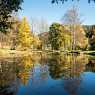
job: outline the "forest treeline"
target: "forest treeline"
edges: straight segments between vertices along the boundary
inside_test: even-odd
[[[23,17],[23,19],[19,19],[16,17],[12,17],[11,19],[13,23],[12,27],[10,28],[6,34],[1,32],[0,33],[0,48],[4,49],[19,50],[25,50],[29,49],[34,50],[95,50],[95,25],[84,25],[76,24],[73,26],[66,25],[58,23],[51,23],[53,24],[49,26],[45,26],[45,21],[42,25],[43,27],[40,27],[40,30],[43,32],[38,33],[32,32],[34,31],[29,24],[26,17]],[[72,27],[74,32],[75,30],[75,33],[72,32]],[[41,24],[39,25],[41,26]],[[48,29],[45,29],[46,28]]]
[[[55,22],[50,25],[49,25],[45,19],[42,19],[38,21],[37,19],[32,19],[32,23],[30,26],[30,21],[29,23],[26,17],[24,17],[21,19],[15,15],[16,12],[13,12],[10,17],[7,17],[7,24],[5,20],[6,25],[3,22],[3,25],[1,22],[0,30],[1,28],[0,37],[0,48],[4,49],[19,50],[63,50],[61,51],[70,50],[68,51],[77,50],[95,50],[95,25],[83,25],[82,23],[82,19],[80,16],[78,8],[75,6],[73,6],[73,7],[66,11],[66,13],[62,17],[60,23],[56,22]],[[15,7],[12,11],[14,10],[16,11],[16,9]],[[9,21],[11,24],[11,25],[8,23]],[[7,25],[10,25],[10,27],[8,26]],[[1,16],[2,17],[5,15]],[[4,25],[5,25],[5,26],[1,26]],[[8,32],[3,32],[6,31]],[[19,9],[18,7],[17,9]],[[3,19],[4,21],[4,18]],[[3,29],[5,30],[2,30]]]

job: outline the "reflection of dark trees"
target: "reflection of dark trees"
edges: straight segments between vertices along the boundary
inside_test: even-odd
[[[64,83],[63,87],[69,94],[70,95],[77,95],[77,91],[80,84],[81,80],[80,74],[85,70],[85,65],[87,61],[87,57],[79,55],[72,54],[70,55],[52,54],[52,56],[49,60],[49,68],[50,76],[54,79],[64,79]]]
[[[2,88],[4,87],[0,88],[0,95],[15,95],[13,91],[9,91],[8,87],[9,88],[11,88],[9,87],[10,86],[6,87]]]
[[[49,68],[50,76],[55,79],[57,79],[63,76],[64,74],[64,68],[62,68],[62,64],[58,63],[57,60],[55,60],[51,59],[51,63],[49,63]]]
[[[81,81],[80,78],[72,78],[74,79],[70,79],[64,80],[64,88],[69,94],[70,95],[78,95],[77,90],[78,92],[78,86],[79,86]]]
[[[49,66],[48,64],[49,68],[50,76],[54,79],[64,79],[64,82],[63,87],[69,94],[70,95],[77,95],[77,91],[82,79],[81,78],[80,74],[85,71],[85,66],[88,62],[88,59],[86,55],[80,55],[72,54],[68,55],[58,54],[52,54],[52,56],[49,60]]]
[[[70,55],[56,54],[52,54],[52,56],[53,57],[49,58],[49,70],[51,77],[55,79],[60,78],[64,78],[62,77],[67,78],[69,78],[80,77],[80,73],[84,71],[85,67],[85,62],[87,62],[86,58],[81,56],[74,55]]]
[[[71,60],[70,63],[71,69],[70,70],[70,74],[68,78],[64,78],[64,88],[69,94],[70,95],[77,95],[78,86],[80,85],[81,79],[80,75],[81,71],[79,68],[80,68],[80,63],[77,58],[77,55],[72,54],[70,60]]]
[[[81,78],[78,79],[71,79],[71,80],[69,80],[68,79],[64,81],[64,87],[66,91],[68,91],[68,92],[70,95],[78,95],[77,91],[78,91],[78,86],[79,86],[79,84],[81,83],[82,80],[81,80]],[[95,58],[92,58],[92,57],[88,58],[86,57],[86,59],[88,59],[85,61],[85,58],[83,58],[83,62],[85,67],[84,71],[86,71],[89,72],[90,71],[90,72],[95,72]],[[82,60],[81,60],[82,61]],[[88,60],[88,61],[87,60]],[[86,62],[86,63],[85,62]]]
[[[13,58],[11,59],[5,58],[7,59],[1,59],[0,62],[0,95],[14,95],[18,87],[18,79],[17,81],[18,77],[17,79],[17,73],[18,71],[16,67],[17,67],[18,59]]]
[[[95,72],[95,59],[93,59],[89,58],[89,61],[87,65],[86,63],[86,71]]]
[[[60,56],[57,52],[56,54],[52,54],[51,58],[50,58],[48,63],[50,76],[55,79],[57,79],[63,76],[64,74],[64,67],[63,69],[64,63],[64,61],[65,55],[62,59],[61,54]]]

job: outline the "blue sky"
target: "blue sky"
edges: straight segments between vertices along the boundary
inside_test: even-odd
[[[20,11],[19,12],[20,19],[22,16],[26,16],[29,22],[32,23],[32,18],[39,19],[43,18],[46,19],[49,24],[53,23],[54,22],[59,22],[62,17],[67,10],[71,8],[74,4],[77,5],[78,5],[80,11],[81,17],[82,15],[81,19],[83,20],[83,24],[89,24],[87,25],[94,24],[95,24],[95,5],[92,0],[91,4],[89,4],[88,5],[87,0],[80,0],[79,2],[75,2],[78,0],[76,0],[73,2],[72,2],[69,0],[68,1],[67,3],[63,4],[57,4],[59,5],[55,4],[51,4],[51,0],[24,0],[24,3],[22,5],[22,9],[24,10]]]

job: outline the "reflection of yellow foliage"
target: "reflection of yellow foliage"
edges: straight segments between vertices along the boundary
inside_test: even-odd
[[[22,59],[20,65],[22,69],[21,70],[18,75],[21,79],[21,81],[23,84],[27,84],[30,74],[31,69],[33,69],[32,56],[29,55],[27,56],[22,57]]]
[[[29,78],[30,72],[24,71],[23,71],[19,73],[19,78],[20,76],[21,81],[24,85],[27,84]]]
[[[33,67],[32,58],[31,56],[24,56],[22,59],[21,63],[25,69],[30,68],[32,68]]]

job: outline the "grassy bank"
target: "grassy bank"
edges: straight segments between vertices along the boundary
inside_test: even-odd
[[[95,51],[67,51],[53,50],[28,50],[24,51],[16,50],[12,50],[4,49],[0,49],[0,57],[9,57],[13,56],[17,57],[15,56],[20,57],[21,56],[30,54],[30,55],[36,52],[37,53],[38,52],[39,53],[43,52],[50,53],[59,53],[63,52],[69,54],[67,53],[71,53],[84,54],[95,55]]]
[[[32,54],[32,52],[28,50],[27,51],[23,51],[13,50],[4,49],[0,49],[0,57],[18,57],[29,54]]]

